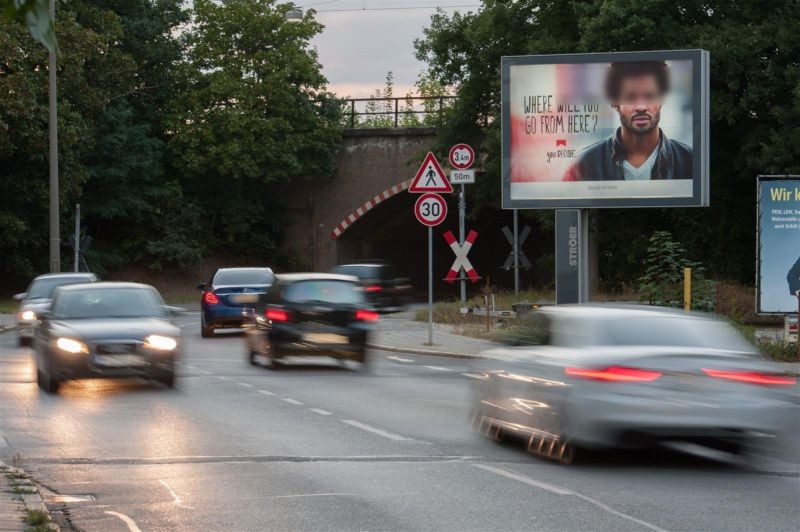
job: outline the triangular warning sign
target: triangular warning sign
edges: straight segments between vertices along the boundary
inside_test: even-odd
[[[412,182],[408,190],[411,193],[424,193],[435,192],[452,193],[453,189],[449,181],[446,177],[436,158],[432,152],[428,152],[424,160]]]

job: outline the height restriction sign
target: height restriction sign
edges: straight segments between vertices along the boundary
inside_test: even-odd
[[[429,193],[419,197],[415,204],[415,214],[418,221],[424,225],[431,227],[439,225],[446,218],[447,212],[447,205],[443,198],[437,194]]]
[[[452,147],[449,153],[449,160],[452,167],[457,170],[464,170],[470,168],[474,162],[475,158],[474,150],[468,145],[460,142]]]

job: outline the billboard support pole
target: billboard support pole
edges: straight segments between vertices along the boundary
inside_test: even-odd
[[[514,295],[517,296],[519,292],[519,242],[518,219],[518,209],[513,209],[513,230],[514,240],[513,244],[514,262]]]
[[[589,257],[588,234],[588,209],[558,209],[555,213],[556,246],[555,253],[556,279],[556,304],[564,304],[587,303],[589,299]]]

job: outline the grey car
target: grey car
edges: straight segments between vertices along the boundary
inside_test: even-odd
[[[475,428],[494,439],[518,438],[535,454],[569,463],[577,449],[612,447],[643,448],[664,441],[688,441],[736,452],[754,439],[778,436],[797,412],[791,394],[798,380],[784,373],[780,366],[764,359],[731,325],[712,316],[642,306],[586,305],[550,307],[532,313],[527,321],[508,334],[508,346],[483,353],[489,360],[479,382],[472,420]]]
[[[56,273],[41,275],[35,278],[30,284],[26,292],[14,295],[14,299],[21,302],[16,317],[16,322],[18,334],[18,342],[20,346],[30,345],[33,339],[35,329],[39,322],[38,318],[40,313],[50,307],[53,292],[57,287],[72,284],[97,282],[99,278],[93,273]]]

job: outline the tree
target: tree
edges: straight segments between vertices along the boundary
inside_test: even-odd
[[[173,105],[169,122],[169,149],[187,197],[197,202],[205,212],[207,223],[204,232],[230,252],[266,256],[273,253],[280,237],[281,207],[274,199],[270,185],[333,176],[335,169],[335,154],[341,143],[340,104],[326,89],[326,81],[310,40],[323,29],[308,10],[301,21],[289,22],[285,16],[292,5],[271,0],[231,0],[223,3],[199,0],[194,3],[191,31],[186,34],[187,59],[181,66],[186,86]]]
[[[800,3],[793,0],[755,0],[748,2],[677,0],[521,0],[517,1],[485,0],[478,12],[446,14],[438,11],[416,44],[417,58],[427,62],[429,73],[443,84],[457,88],[458,99],[451,119],[445,124],[439,137],[442,150],[456,141],[474,142],[485,156],[483,178],[470,190],[473,215],[487,215],[499,207],[500,151],[500,57],[506,55],[663,49],[705,48],[711,52],[711,209],[679,209],[605,210],[596,214],[601,252],[601,275],[610,287],[634,280],[640,273],[648,244],[645,235],[659,229],[668,229],[708,266],[710,275],[752,282],[754,277],[755,209],[755,176],[760,173],[797,173],[800,169],[800,71],[797,63],[800,43],[791,33],[800,21]],[[550,213],[532,215],[542,222],[549,222]]]

